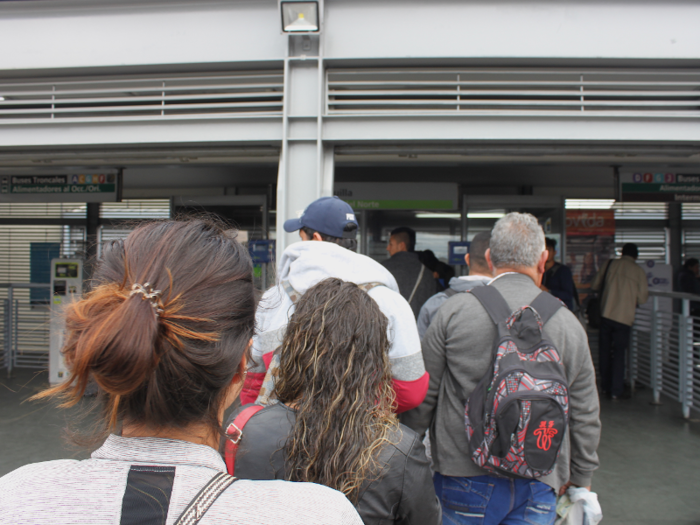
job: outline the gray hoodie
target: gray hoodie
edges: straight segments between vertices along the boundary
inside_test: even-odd
[[[438,310],[449,297],[444,290],[432,296],[421,308],[417,321],[418,330],[421,342],[431,322]],[[486,285],[493,278],[488,276],[476,275],[471,276],[453,277],[449,283],[449,287],[458,292],[466,292],[477,286]]]

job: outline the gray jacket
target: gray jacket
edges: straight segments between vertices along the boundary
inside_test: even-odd
[[[467,397],[489,368],[496,331],[495,326],[477,299],[469,293],[452,296],[439,310],[425,335],[422,346],[426,369],[430,375],[430,385],[425,400],[419,407],[403,414],[402,422],[422,435],[430,426],[431,449],[435,470],[446,476],[465,477],[489,474],[474,464],[470,457],[464,423],[464,405],[447,374],[447,368]],[[590,486],[593,471],[599,466],[597,451],[600,435],[599,404],[594,371],[586,334],[575,316],[566,308],[562,308],[544,325],[548,337],[560,352],[570,390],[570,417],[569,426],[554,472],[539,479],[556,490],[568,481],[579,486]],[[527,275],[515,273],[501,275],[490,284],[498,289],[513,310],[530,303],[541,291]]]
[[[425,334],[439,308],[446,302],[449,297],[444,290],[432,296],[421,308],[417,321],[418,330],[421,342]],[[488,283],[492,277],[482,276],[475,276],[453,277],[449,283],[449,287],[458,292],[463,292],[468,291],[477,286],[482,286]]]

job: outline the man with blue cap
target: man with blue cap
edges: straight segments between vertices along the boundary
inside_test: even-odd
[[[389,357],[392,368],[393,384],[396,395],[396,413],[402,412],[418,406],[424,399],[429,379],[424,367],[417,327],[411,307],[400,294],[396,281],[389,271],[371,258],[356,253],[358,224],[352,207],[337,197],[323,197],[311,203],[299,218],[287,220],[283,225],[286,232],[299,231],[301,241],[288,246],[283,253],[278,270],[278,284],[267,291],[260,302],[257,315],[258,334],[253,338],[252,361],[241,397],[242,404],[254,402],[265,404],[274,403],[273,391],[276,364],[280,357],[273,352],[281,345],[287,325],[298,299],[309,289],[324,279],[337,278],[357,284],[371,296],[388,319]]]

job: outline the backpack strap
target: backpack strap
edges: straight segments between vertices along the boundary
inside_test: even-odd
[[[495,287],[488,285],[486,286],[477,286],[468,291],[473,294],[480,302],[491,318],[494,324],[498,325],[505,322],[512,312],[505,300]]]
[[[530,307],[536,311],[540,318],[543,327],[547,322],[563,305],[561,301],[549,293],[547,292],[542,292],[530,303]]]
[[[280,283],[283,288],[287,294],[290,298],[293,304],[296,304],[300,298],[301,298],[302,294],[295,290],[291,285],[288,280],[284,280],[280,282]]]
[[[265,407],[258,405],[252,405],[242,410],[236,417],[226,430],[227,437],[224,456],[228,473],[233,475],[235,468],[235,460],[238,446],[243,436],[243,428],[252,417]]]
[[[175,523],[175,525],[196,525],[217,499],[230,485],[238,480],[234,477],[222,472],[218,472],[200,491],[190,503]]]

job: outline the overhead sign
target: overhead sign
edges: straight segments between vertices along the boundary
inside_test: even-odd
[[[458,190],[457,184],[440,183],[335,183],[334,194],[346,202],[356,211],[365,209],[374,210],[394,209],[399,210],[457,210]]]
[[[466,266],[466,262],[465,257],[469,252],[471,242],[461,241],[448,241],[448,264],[453,265]]]
[[[567,235],[582,236],[615,236],[615,216],[613,210],[566,210],[566,231]]]
[[[114,173],[100,173],[96,174],[37,175],[0,175],[0,202],[106,202],[118,200],[119,185],[118,174]]]
[[[694,174],[659,172],[638,172],[634,173],[620,173],[620,195],[622,201],[643,202],[700,202],[700,173]]]

